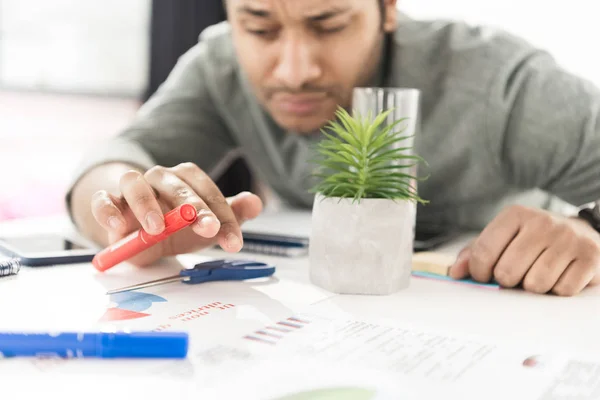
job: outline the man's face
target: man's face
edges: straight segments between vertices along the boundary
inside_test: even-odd
[[[386,0],[386,19],[382,23],[380,6],[378,0],[227,0],[227,8],[239,61],[259,100],[278,124],[284,128],[305,133],[310,133],[318,130],[333,118],[337,106],[350,107],[353,88],[366,85],[373,76],[380,60],[384,31],[392,31],[395,27],[395,0]]]

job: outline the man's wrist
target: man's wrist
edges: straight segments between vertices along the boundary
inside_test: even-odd
[[[600,221],[600,200],[599,200],[594,203],[593,214],[596,220]]]
[[[600,202],[597,202],[590,205],[585,206],[580,208],[578,214],[578,218],[585,220],[589,224],[600,234]]]

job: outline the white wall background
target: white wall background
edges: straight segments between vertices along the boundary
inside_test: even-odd
[[[0,0],[0,85],[38,89],[128,95],[135,96],[143,92],[148,73],[149,27],[150,0]],[[600,84],[600,3],[596,0],[545,1],[539,0],[399,0],[399,6],[413,16],[419,18],[452,18],[502,27],[527,39],[539,46],[551,51],[566,68]]]
[[[593,81],[600,86],[600,2],[596,0],[544,0],[398,0],[400,8],[415,18],[448,18],[464,20],[471,23],[491,25],[505,29],[526,39],[535,45],[550,51],[561,64],[570,71]]]
[[[149,50],[149,0],[0,0],[0,86],[75,92],[91,92],[103,94],[137,95],[145,89],[148,71],[147,62]]]

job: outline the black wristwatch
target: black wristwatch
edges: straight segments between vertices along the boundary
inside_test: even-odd
[[[587,221],[594,229],[600,233],[600,201],[597,201],[594,206],[586,206],[579,209],[578,216],[583,219]]]

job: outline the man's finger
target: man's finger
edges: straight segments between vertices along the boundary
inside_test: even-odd
[[[520,230],[520,210],[517,208],[510,208],[501,213],[486,227],[475,241],[471,249],[471,255],[469,263],[469,271],[472,278],[477,281],[482,282],[489,282],[492,277],[494,267],[502,254]]]
[[[550,291],[555,285],[561,276],[574,259],[566,249],[559,249],[554,246],[545,250],[535,262],[526,275],[523,280],[523,289],[533,293],[544,294]]]
[[[117,234],[122,234],[127,230],[126,220],[118,206],[116,204],[112,196],[106,190],[102,190],[97,192],[92,196],[91,205],[92,214],[99,224],[110,233],[111,232]]]
[[[469,262],[471,254],[471,247],[472,243],[471,243],[461,250],[454,264],[450,268],[449,272],[449,276],[454,279],[464,279],[469,277]]]
[[[227,199],[235,215],[239,225],[241,225],[246,221],[254,219],[258,217],[262,211],[263,206],[262,200],[256,195],[249,192],[243,192]]]
[[[538,226],[533,222],[523,229],[526,230],[531,230],[531,236],[536,238],[529,245],[530,248],[535,249],[544,248],[540,255],[532,262],[529,270],[526,274],[523,280],[523,288],[530,292],[542,294],[550,291],[567,268],[577,256],[577,252],[575,244],[576,238],[571,230],[559,227],[559,229],[551,229],[550,227]],[[523,247],[521,250],[521,258],[525,258],[529,262],[527,248]],[[517,258],[519,254],[514,254]],[[537,232],[537,236],[533,235]]]
[[[529,225],[520,230],[516,236],[501,255],[493,270],[493,275],[495,279],[501,286],[509,288],[518,286],[523,280],[532,266],[550,244],[547,232],[532,231]]]
[[[162,232],[165,228],[164,217],[160,205],[156,199],[154,190],[148,183],[140,172],[132,170],[124,174],[121,178],[119,186],[122,194],[129,207],[144,229],[151,235],[156,235]]]
[[[240,227],[234,214],[226,199],[223,195],[218,187],[210,178],[207,174],[194,164],[190,163],[184,163],[172,168],[172,171],[192,188],[204,201],[210,209],[217,217],[221,225],[220,231],[217,237],[220,245],[225,251],[234,252],[240,251],[243,245],[243,240]]]
[[[175,234],[169,241],[169,246],[165,247],[166,255],[175,255],[199,250],[207,247],[211,247],[218,243],[218,238],[200,238],[196,235],[189,232],[182,231]],[[227,198],[228,203],[230,204],[238,220],[240,226],[245,221],[256,218],[262,210],[262,202],[259,197],[253,194],[244,192],[232,197]]]
[[[152,168],[145,173],[144,177],[148,182],[157,192],[163,202],[167,202],[171,209],[175,208],[185,203],[194,205],[198,211],[198,219],[196,223],[191,226],[194,232],[200,236],[208,238],[214,237],[219,231],[220,227],[220,223],[216,216],[198,194],[185,182],[169,170],[163,167],[158,166]]]
[[[596,265],[581,259],[577,259],[569,265],[567,269],[563,273],[558,280],[555,286],[552,288],[552,292],[560,296],[574,296],[583,290],[592,280],[596,271]]]

